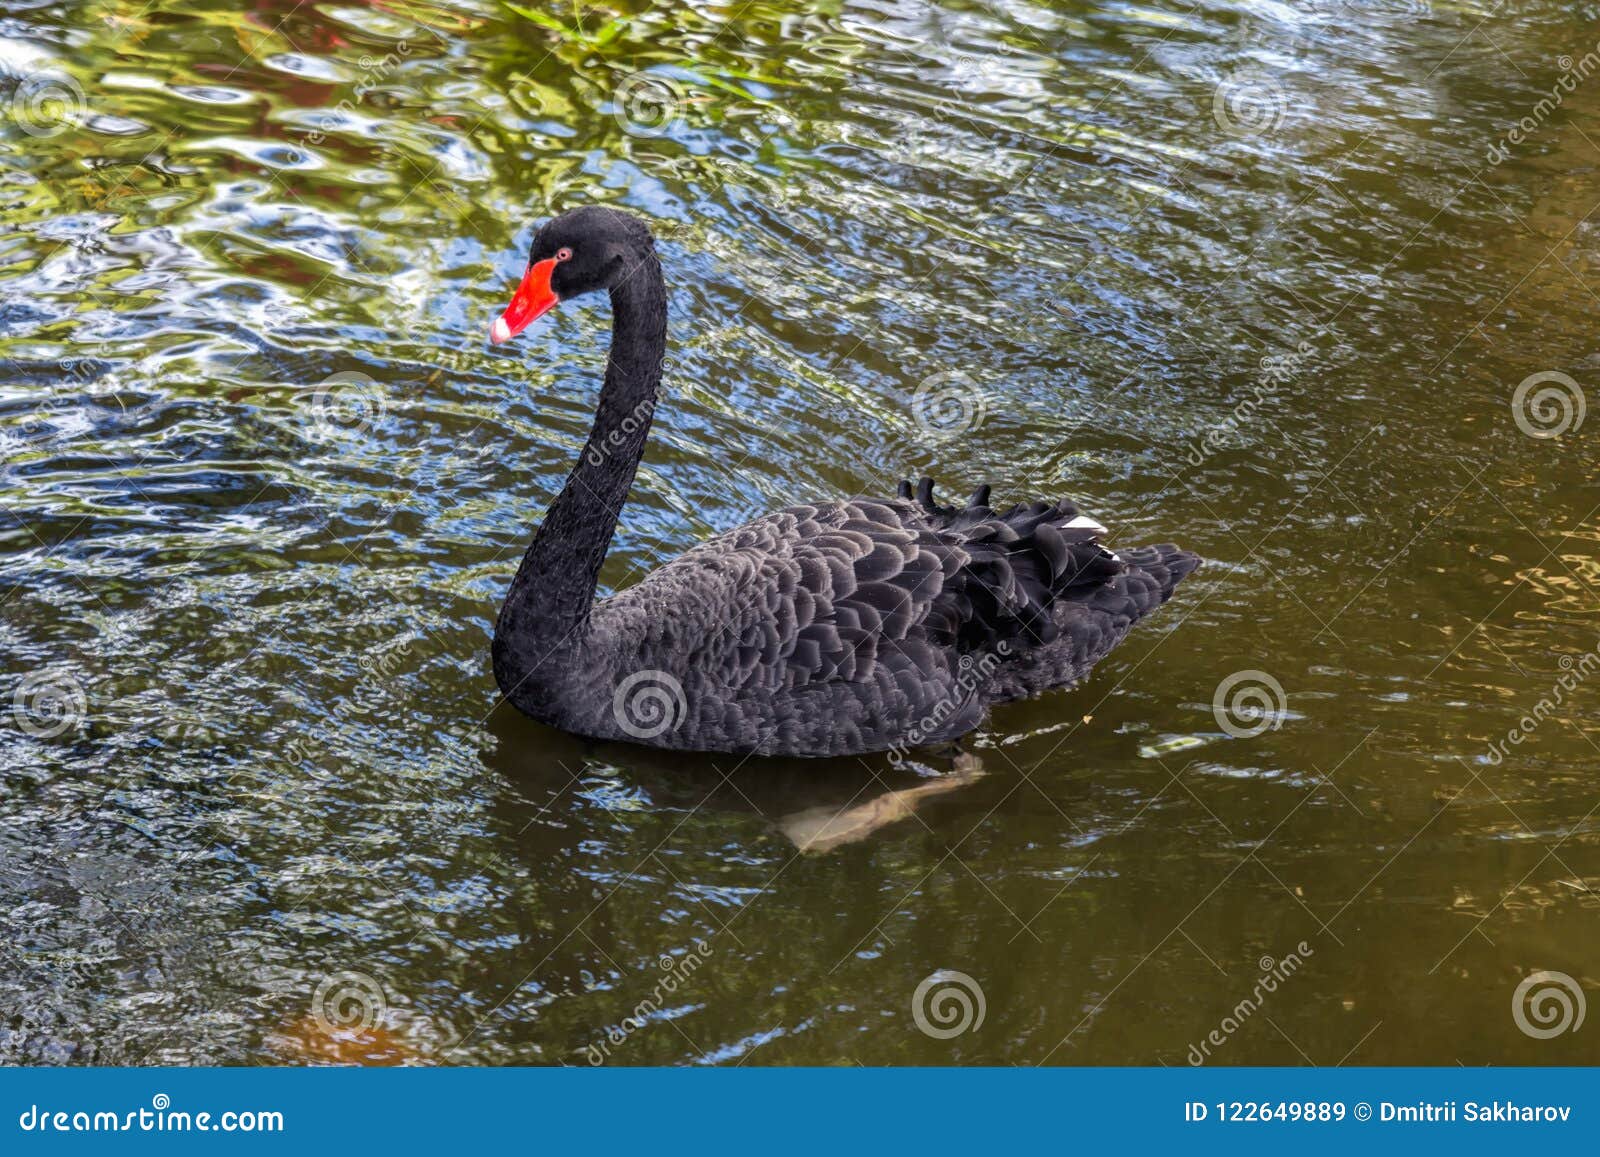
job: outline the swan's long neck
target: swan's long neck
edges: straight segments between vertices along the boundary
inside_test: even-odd
[[[493,667],[501,689],[515,701],[524,684],[558,677],[564,651],[584,640],[600,570],[644,450],[657,399],[665,347],[667,309],[665,290],[658,259],[651,251],[610,292],[613,314],[612,344],[593,428],[581,455],[524,556],[499,615],[493,646]]]

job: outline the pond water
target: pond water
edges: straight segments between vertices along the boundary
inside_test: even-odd
[[[992,0],[608,4],[13,1],[0,16],[0,1052],[9,1063],[1446,1064],[1600,1062],[1600,1030],[1575,1015],[1600,978],[1600,485],[1585,391],[1599,382],[1600,4],[1447,0],[1081,3]],[[778,762],[585,745],[500,707],[487,656],[491,623],[521,550],[587,433],[610,322],[604,303],[560,311],[505,348],[484,341],[542,218],[590,201],[624,206],[653,222],[671,286],[668,394],[602,579],[613,590],[711,533],[796,499],[890,492],[898,477],[932,473],[952,496],[989,480],[1006,501],[1072,495],[1124,544],[1175,540],[1211,560],[1081,688],[999,710],[965,757]]]

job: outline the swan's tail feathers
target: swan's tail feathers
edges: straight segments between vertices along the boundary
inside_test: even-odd
[[[1051,605],[1060,631],[1057,641],[1023,653],[1003,668],[986,690],[990,704],[1028,697],[1053,688],[1075,686],[1141,622],[1164,604],[1182,580],[1198,568],[1202,558],[1169,543],[1118,550],[1119,573],[1095,586],[1070,588]]]
[[[1105,528],[1068,501],[1037,501],[997,510],[989,506],[990,486],[979,486],[965,505],[943,505],[935,499],[933,479],[924,477],[914,487],[908,480],[898,484],[899,499],[915,504],[923,518],[954,551],[960,568],[946,575],[943,591],[951,641],[968,650],[996,647],[1001,641],[1027,650],[1055,643],[1064,624],[1076,621],[1080,610],[1105,614],[1116,638],[1167,600],[1180,581],[1200,565],[1200,557],[1168,543],[1114,552],[1101,543]]]
[[[979,486],[964,505],[943,505],[935,499],[933,479],[924,477],[915,487],[903,481],[897,491],[902,500],[914,502],[924,520],[940,536],[954,564],[943,582],[948,641],[966,650],[993,648],[1003,642],[1026,649],[1052,643],[1060,633],[1052,608],[1059,600],[1082,597],[1125,573],[1125,564],[1097,541],[1106,530],[1067,502],[1038,501],[997,510],[990,506],[991,487]]]
[[[1152,612],[1168,600],[1180,582],[1199,567],[1203,560],[1199,555],[1168,543],[1117,551],[1118,556],[1128,568],[1127,578],[1113,584],[1123,586],[1132,604],[1130,617],[1136,621]],[[1136,576],[1140,581],[1130,581]]]
[[[1200,567],[1203,560],[1199,555],[1170,543],[1119,551],[1120,557],[1130,566],[1146,572],[1157,580],[1164,602],[1180,582]]]

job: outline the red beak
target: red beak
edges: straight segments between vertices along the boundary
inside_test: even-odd
[[[512,299],[502,314],[493,324],[490,331],[490,341],[495,344],[505,343],[535,320],[559,303],[559,298],[550,286],[551,277],[557,263],[554,257],[530,265]]]

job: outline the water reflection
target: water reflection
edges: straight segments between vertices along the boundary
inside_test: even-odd
[[[497,744],[486,756],[486,764],[512,784],[518,807],[538,798],[547,799],[528,826],[530,830],[571,791],[591,804],[621,811],[677,811],[691,817],[700,810],[761,817],[804,853],[823,853],[866,839],[881,828],[912,817],[923,802],[973,784],[984,774],[980,757],[955,750],[918,752],[919,759],[890,756],[821,761],[662,752],[579,740],[534,723],[503,708],[496,711],[490,724]]]

